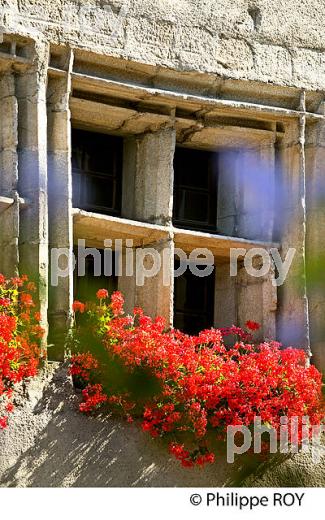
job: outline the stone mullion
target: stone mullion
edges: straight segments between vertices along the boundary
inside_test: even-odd
[[[17,74],[16,83],[16,88],[18,104],[18,156],[19,194],[28,201],[23,217],[20,222],[19,248],[20,252],[20,272],[28,274],[30,278],[35,280],[37,287],[36,302],[41,314],[41,323],[47,331],[48,285],[48,215],[47,192],[47,143],[46,90],[46,73],[47,53],[46,48],[40,47],[34,61],[34,67],[23,73]]]
[[[325,242],[324,233],[325,217],[324,190],[325,186],[324,179],[325,157],[325,119],[306,126],[306,167],[307,189],[307,229],[306,244],[307,266],[307,287],[310,327],[310,332],[311,350],[313,355],[312,360],[321,370],[325,370],[325,328],[324,324],[325,306],[325,277],[324,273],[325,261]]]
[[[124,276],[119,279],[119,289],[128,293],[128,288],[132,288],[131,294],[127,297],[129,309],[133,304],[143,307],[146,313],[152,316],[161,315],[165,317],[168,323],[172,323],[173,319],[174,267],[174,238],[171,228],[173,205],[173,161],[175,146],[175,128],[165,128],[153,133],[148,133],[136,138],[131,139],[126,142],[124,157],[124,192],[122,206],[122,216],[131,219],[162,225],[166,227],[166,239],[149,245],[159,252],[162,262],[162,269],[156,276],[146,279],[143,286],[137,286],[136,280]],[[150,269],[150,256],[145,259],[146,268]]]
[[[143,286],[135,286],[135,305],[143,308],[145,313],[153,317],[158,316],[162,316],[166,319],[168,324],[172,325],[173,321],[173,308],[174,304],[173,300],[174,278],[173,274],[174,268],[174,242],[169,233],[165,239],[150,245],[150,248],[154,249],[159,252],[162,266],[159,272],[156,276],[146,279]],[[151,265],[151,258],[149,256],[145,258],[144,265],[146,269],[150,269]]]
[[[261,239],[272,242],[274,238],[276,204],[275,195],[276,183],[275,152],[275,133],[272,139],[265,141],[260,148],[260,163],[267,188],[264,190],[263,207],[261,218],[262,224],[262,230]],[[274,282],[274,267],[272,261],[272,267],[270,271],[266,276],[262,278],[262,284],[261,291],[262,295],[263,323],[263,339],[275,339],[277,334],[276,325],[277,297],[277,288]]]
[[[73,251],[72,187],[71,154],[71,132],[69,103],[70,85],[70,76],[68,72],[65,78],[50,78],[48,84],[48,177],[49,231],[49,249],[50,259],[52,249],[62,248],[62,252],[69,254],[69,259],[66,263],[68,268],[68,276],[59,278],[57,286],[51,286],[51,270],[56,267],[50,264],[49,309],[48,317],[49,321],[50,342],[54,345],[49,354],[52,359],[63,359],[66,334],[71,324],[71,313],[73,298],[73,267],[72,260]],[[67,258],[63,254],[61,258]]]
[[[273,240],[274,226],[275,159],[274,140],[273,135],[256,147],[245,151],[221,153],[219,166],[223,192],[219,192],[219,202],[221,206],[219,212],[223,228],[231,234],[236,234],[240,237],[267,242]],[[230,277],[230,268],[229,263],[216,266],[217,273],[216,280],[215,322],[219,327],[235,323],[244,328],[246,320],[255,320],[261,323],[259,339],[276,337],[276,320],[277,290],[272,283],[273,279],[273,271],[262,277],[253,277],[249,275],[244,267],[238,266],[238,277]],[[261,175],[263,180],[263,186],[267,186],[264,192],[260,193],[257,200],[257,193],[252,192],[252,175]],[[260,263],[257,256],[254,263]]]
[[[1,250],[0,261],[0,271],[7,276],[14,276],[18,275],[19,252],[18,244],[19,236],[19,200],[17,183],[18,183],[17,139],[17,118],[18,114],[17,101],[15,94],[15,80],[14,75],[10,70],[0,76],[0,111],[1,115],[0,124],[0,196],[4,196],[14,200],[13,204],[9,206],[1,213],[0,234],[0,246]]]
[[[278,208],[277,214],[281,245],[281,257],[285,258],[290,247],[295,249],[295,255],[287,276],[282,286],[278,287],[278,297],[279,301],[277,326],[278,330],[278,339],[286,345],[292,345],[302,347],[309,353],[309,327],[305,272],[305,245],[306,235],[305,190],[304,186],[306,173],[305,168],[304,127],[305,123],[303,114],[299,120],[286,125],[284,137],[278,146],[279,160],[282,173],[281,203]]]

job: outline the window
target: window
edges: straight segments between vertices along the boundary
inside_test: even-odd
[[[107,289],[110,295],[118,289],[118,279],[115,274],[115,255],[112,256],[112,269],[111,267],[112,275],[110,276],[104,276],[104,257],[103,250],[97,249],[101,256],[101,276],[94,276],[94,258],[90,253],[85,259],[85,276],[78,276],[78,261],[74,273],[75,278],[74,283],[74,297],[82,301],[83,302],[96,300],[96,292],[101,288]],[[78,258],[78,251],[76,247],[74,252],[76,260]]]
[[[122,169],[123,157],[123,138],[103,134],[80,130],[72,129],[72,163],[73,185],[73,205],[78,208],[95,212],[118,216],[121,212]]]
[[[217,217],[217,192],[218,170],[218,154],[211,152],[177,147],[175,152],[174,163],[174,214],[173,221],[176,226],[190,229],[215,232],[216,231]]]
[[[215,284],[215,269],[211,275],[204,277],[199,277],[193,274],[188,268],[182,276],[175,277],[174,294],[174,326],[179,329],[189,334],[196,334],[205,328],[212,328],[214,321],[214,306]],[[175,261],[175,269],[179,268],[179,261]]]

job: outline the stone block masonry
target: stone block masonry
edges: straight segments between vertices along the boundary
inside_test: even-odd
[[[229,303],[226,316],[216,301],[215,323],[242,321],[246,316],[242,302],[250,302],[265,325],[264,336],[275,334],[286,343],[300,344],[313,354],[318,365],[323,366],[322,326],[318,317],[322,315],[323,301],[318,291],[306,288],[306,255],[316,253],[319,208],[312,208],[314,200],[305,179],[313,178],[314,187],[322,180],[317,154],[321,153],[324,119],[321,89],[323,85],[320,19],[324,7],[322,2],[299,2],[299,20],[293,15],[295,4],[241,1],[234,4],[223,0],[216,11],[214,1],[199,6],[192,1],[174,2],[124,1],[100,3],[93,0],[84,5],[75,1],[0,3],[0,19],[3,35],[0,52],[1,157],[1,244],[6,253],[1,256],[1,269],[8,274],[26,271],[38,280],[38,297],[44,325],[50,324],[50,338],[57,347],[52,351],[55,358],[63,358],[63,338],[69,326],[74,287],[73,272],[55,290],[48,285],[49,248],[66,247],[71,251],[80,231],[72,212],[71,152],[70,133],[71,125],[124,136],[124,184],[130,188],[123,190],[122,218],[164,226],[166,243],[171,239],[170,264],[172,270],[174,247],[206,244],[205,237],[181,235],[172,226],[173,199],[173,156],[176,145],[220,149],[221,185],[218,219],[229,233],[235,229],[239,236],[263,239],[265,245],[280,242],[283,248],[295,247],[298,252],[290,279],[276,294],[267,288],[269,282],[260,279],[262,286],[243,280],[243,274],[230,285],[216,277],[216,294],[225,289]],[[262,219],[246,211],[249,194],[241,182],[241,170],[252,168],[256,172],[261,164],[269,171],[269,181],[277,190],[278,168],[291,195],[275,219],[269,201],[272,197],[266,198]],[[144,287],[132,289],[132,285],[120,278],[119,287],[126,291],[129,306],[141,302],[149,313],[161,312],[173,322],[173,283],[156,302],[147,295],[159,292],[161,281],[158,276]],[[236,190],[227,190],[230,151],[245,147],[236,167],[233,159],[229,170],[236,170]],[[214,245],[214,254],[221,273],[225,270],[223,252]],[[252,230],[258,221],[262,228]]]
[[[325,3],[321,0],[218,0],[163,0],[52,0],[0,0],[0,271],[9,276],[25,272],[37,281],[37,298],[44,328],[48,329],[49,359],[63,361],[65,354],[65,337],[71,322],[71,307],[76,285],[71,266],[55,288],[49,282],[51,248],[64,248],[71,252],[80,237],[90,246],[101,247],[106,238],[133,239],[135,248],[150,246],[168,259],[171,283],[165,287],[160,273],[138,288],[134,278],[120,277],[117,287],[125,293],[128,309],[141,304],[149,315],[163,314],[171,324],[174,318],[174,287],[173,276],[175,247],[188,253],[197,246],[211,249],[216,265],[214,326],[225,326],[255,318],[262,326],[260,339],[274,337],[283,342],[304,348],[319,368],[325,369],[324,284],[313,281],[313,259],[325,259],[323,194],[324,190],[324,121],[325,58],[323,26]],[[130,485],[221,485],[229,480],[227,470],[220,464],[217,474],[183,476],[152,447],[139,465],[143,442],[140,434],[129,433],[120,424],[82,417],[70,406],[75,400],[67,374],[56,366],[29,388],[28,406],[14,415],[10,431],[1,436],[0,481],[2,485]],[[123,138],[123,177],[121,215],[107,216],[73,207],[71,128],[110,134]],[[173,221],[174,191],[174,155],[177,148],[218,151],[218,233],[176,227]],[[248,276],[240,261],[237,277],[229,278],[229,248],[278,247],[283,258],[291,247],[297,251],[285,285],[276,289],[272,284],[273,271],[258,279]],[[321,471],[298,469],[312,467],[306,457],[282,466],[259,481],[265,485],[323,485]],[[252,208],[252,191],[262,170],[269,188],[255,198],[256,208]],[[242,179],[256,175],[248,185]],[[98,446],[104,451],[98,458]]]

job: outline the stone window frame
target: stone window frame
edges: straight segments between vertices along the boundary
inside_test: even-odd
[[[103,218],[73,208],[74,237],[86,238],[87,244],[100,246],[107,235],[125,238],[134,237],[136,241],[135,247],[153,246],[160,248],[170,248],[171,264],[173,260],[173,249],[180,246],[188,253],[196,247],[210,247],[216,259],[216,264],[223,264],[228,256],[230,247],[243,247],[247,249],[254,247],[270,248],[275,244],[271,241],[259,241],[232,237],[174,227],[172,223],[172,208],[170,202],[173,196],[173,187],[172,170],[168,172],[169,178],[166,182],[167,194],[164,201],[155,200],[157,189],[146,176],[153,174],[148,167],[150,160],[155,161],[160,152],[162,162],[166,161],[166,150],[161,150],[161,136],[165,135],[167,153],[171,154],[168,167],[172,169],[174,151],[177,144],[196,148],[215,149],[216,139],[220,149],[236,148],[245,146],[247,150],[266,145],[267,151],[274,142],[274,125],[256,121],[257,128],[253,128],[251,118],[248,127],[239,123],[248,123],[243,119],[234,123],[234,117],[223,116],[221,123],[211,109],[205,122],[192,119],[192,114],[186,114],[183,106],[181,115],[177,114],[178,108],[173,107],[172,114],[168,113],[169,107],[163,107],[160,99],[159,111],[152,106],[128,108],[124,94],[123,104],[119,97],[121,91],[117,90],[117,102],[113,102],[112,97],[105,93],[106,80],[72,73],[72,90],[70,98],[71,122],[75,127],[124,136],[127,142],[126,153],[138,153],[138,162],[146,164],[138,179],[132,167],[124,175],[130,187],[133,181],[136,203],[128,198],[124,190],[121,218]],[[170,289],[162,288],[162,281],[160,276],[146,282],[147,289],[131,287],[130,280],[119,279],[119,289],[126,293],[127,307],[128,311],[135,305],[142,305],[149,314],[163,314],[169,322],[173,323],[173,284],[171,280]],[[223,305],[215,305],[215,324],[230,325],[238,320],[238,314],[235,302],[231,316],[225,317]],[[227,289],[230,299],[237,301],[238,282],[230,280]],[[101,89],[91,92],[89,86],[93,81],[96,85],[102,81],[104,85]],[[216,276],[216,294],[221,293],[217,289],[221,276]],[[146,191],[143,201],[136,189]],[[164,185],[159,178],[159,187],[164,191]],[[156,146],[154,153],[149,151],[151,146]],[[158,300],[152,297],[153,293],[160,296]],[[133,163],[126,157],[125,164]],[[220,271],[224,277],[225,270],[221,267]],[[156,210],[160,203],[162,211]],[[150,238],[146,238],[150,228]],[[97,226],[100,219],[102,226]],[[95,234],[99,240],[94,240]]]
[[[281,208],[284,217],[278,227],[283,256],[291,246],[297,249],[295,262],[285,286],[279,289],[280,304],[277,314],[277,338],[288,345],[287,332],[295,330],[297,336],[288,344],[296,344],[309,351],[312,340],[317,359],[321,361],[323,344],[315,335],[315,328],[322,319],[322,313],[316,312],[309,318],[308,308],[320,308],[317,295],[308,292],[306,281],[305,255],[306,249],[314,251],[318,225],[312,212],[306,213],[306,172],[312,180],[317,179],[321,171],[323,148],[324,103],[322,93],[291,87],[217,77],[213,75],[171,71],[149,65],[127,62],[122,59],[78,49],[73,50],[63,46],[50,46],[44,42],[36,46],[32,39],[15,35],[5,35],[5,39],[19,41],[23,48],[18,57],[12,52],[0,54],[0,109],[6,108],[6,127],[9,131],[7,173],[8,188],[0,188],[1,216],[10,235],[0,233],[0,245],[7,248],[8,254],[0,260],[0,269],[9,274],[38,271],[39,277],[37,298],[39,302],[43,326],[49,323],[55,345],[50,353],[53,358],[61,359],[64,355],[64,338],[70,323],[73,294],[72,272],[53,292],[48,282],[49,252],[54,247],[65,247],[72,251],[73,243],[73,219],[81,221],[87,216],[72,212],[69,151],[70,108],[69,99],[73,88],[96,90],[98,94],[114,96],[118,91],[121,98],[136,97],[135,107],[152,111],[152,103],[159,107],[158,119],[165,117],[171,121],[184,115],[187,123],[193,114],[197,119],[191,128],[185,127],[185,135],[202,127],[201,116],[208,117],[214,110],[221,125],[225,117],[228,122],[227,129],[240,118],[248,127],[258,121],[261,129],[272,128],[277,138],[278,160],[285,175],[284,181],[291,195],[291,203]],[[191,237],[185,232],[169,237],[184,245],[206,243],[219,254],[234,246],[250,247],[251,242],[225,240],[221,237],[208,237],[192,233]],[[265,281],[264,304],[267,330],[274,330],[276,303],[269,281]],[[135,223],[136,231],[144,242],[149,234],[158,241],[166,231],[166,225]],[[120,227],[132,234],[133,227],[128,221],[119,223]],[[17,179],[17,163],[20,183],[19,192],[11,190]],[[304,272],[299,287],[295,283],[295,276]],[[33,177],[29,177],[30,160],[34,160]],[[239,285],[245,288],[248,281],[239,276]],[[1,160],[7,157],[0,145]],[[57,199],[50,194],[58,192],[63,195]],[[0,138],[3,144],[4,134],[2,128]],[[268,243],[263,245],[267,250],[272,244]],[[321,246],[317,239],[317,252]],[[309,226],[309,239],[306,231]]]

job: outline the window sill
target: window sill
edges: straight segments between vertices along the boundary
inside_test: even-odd
[[[109,239],[113,240],[120,239],[124,240],[132,238],[134,247],[148,246],[164,240],[168,240],[171,235],[174,235],[175,246],[184,250],[187,254],[196,248],[208,248],[216,258],[225,259],[229,258],[231,248],[242,248],[246,250],[253,248],[262,248],[268,250],[272,247],[280,248],[278,243],[252,240],[227,236],[204,232],[182,229],[171,226],[163,226],[116,217],[93,213],[75,208],[72,210],[74,226],[74,243],[76,244],[78,239],[85,239],[87,247],[93,247],[104,248],[104,240]]]
[[[74,231],[74,241],[76,244],[78,239],[84,239],[87,246],[104,248],[104,240],[110,239],[115,240],[120,239],[124,240],[129,239],[133,240],[133,247],[147,246],[169,238],[169,228],[163,226],[152,224],[106,215],[94,213],[76,208],[72,210],[73,215]]]
[[[210,250],[216,258],[229,258],[231,248],[242,248],[246,250],[253,248],[260,248],[268,250],[272,247],[279,247],[278,243],[259,241],[242,238],[233,237],[198,231],[184,229],[174,228],[174,234],[176,247],[183,249],[186,253],[190,253],[194,248],[206,248]]]
[[[0,196],[0,214],[1,214],[7,209],[15,203],[15,199],[10,197],[2,196]],[[19,201],[20,205],[24,207],[25,205],[26,207],[26,202],[24,199],[20,198]]]

